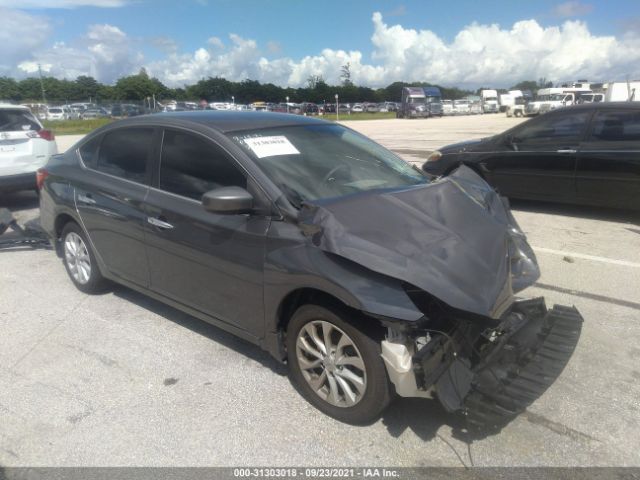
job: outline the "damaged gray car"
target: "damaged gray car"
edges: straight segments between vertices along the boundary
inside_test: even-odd
[[[183,112],[126,119],[96,130],[39,172],[42,226],[49,235],[73,283],[87,294],[105,289],[109,280],[130,287],[259,345],[280,361],[287,362],[293,384],[310,403],[334,418],[357,425],[375,420],[395,397],[437,397],[447,411],[464,413],[472,425],[497,426],[513,418],[543,393],[564,368],[578,341],[583,319],[574,307],[546,307],[543,298],[525,299],[516,295],[540,277],[536,259],[508,206],[479,176],[464,166],[445,178],[431,180],[380,145],[345,127],[316,119],[269,113],[221,112]]]

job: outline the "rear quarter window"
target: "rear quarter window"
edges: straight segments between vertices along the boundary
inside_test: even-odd
[[[79,151],[81,159],[85,166],[93,169],[97,169],[98,153],[98,148],[102,139],[102,136],[98,136],[93,138],[80,147]]]
[[[25,131],[34,130],[38,131],[42,128],[39,123],[32,114],[28,111],[20,109],[0,109],[0,132],[15,131]]]

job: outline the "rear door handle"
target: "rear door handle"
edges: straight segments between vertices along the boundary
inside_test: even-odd
[[[93,199],[90,194],[78,194],[77,199],[80,202],[86,204],[92,205],[96,204],[96,200]]]
[[[575,149],[559,149],[558,148],[557,153],[564,154],[573,154],[577,153],[577,150]]]
[[[163,221],[157,218],[153,217],[147,217],[147,222],[152,225],[161,229],[172,229],[175,227],[171,224]]]

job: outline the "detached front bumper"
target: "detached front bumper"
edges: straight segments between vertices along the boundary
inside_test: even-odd
[[[437,397],[448,412],[459,411],[466,415],[469,425],[484,428],[500,427],[522,412],[545,391],[558,377],[571,357],[579,339],[583,318],[574,307],[555,306],[548,311],[542,298],[530,300],[518,301],[499,323],[493,327],[479,326],[472,320],[453,320],[456,325],[448,331],[430,329],[428,324],[423,328],[393,336],[382,342],[382,354],[390,379],[401,397]]]

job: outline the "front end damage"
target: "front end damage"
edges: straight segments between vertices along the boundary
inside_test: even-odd
[[[466,414],[471,425],[496,428],[521,412],[545,391],[559,375],[573,353],[581,332],[582,318],[575,308],[556,306],[548,310],[543,299],[520,300],[515,295],[536,282],[540,273],[534,253],[504,199],[473,171],[463,166],[448,176],[437,179],[428,185],[400,190],[373,192],[306,205],[301,215],[301,225],[318,248],[356,262],[372,271],[400,281],[408,297],[423,316],[415,321],[382,318],[375,312],[367,312],[379,318],[389,331],[382,345],[382,356],[398,395],[406,397],[437,397],[447,411],[460,411]]]
[[[387,322],[388,334],[382,345],[382,354],[390,379],[401,397],[437,397],[447,411],[464,413],[470,426],[484,429],[499,428],[522,412],[548,388],[561,373],[575,349],[582,328],[582,317],[574,307],[555,306],[548,310],[542,298],[527,300],[518,300],[499,321],[488,318],[468,317],[443,309],[432,308],[430,314],[417,323]],[[414,290],[411,294],[420,301],[427,294]]]

